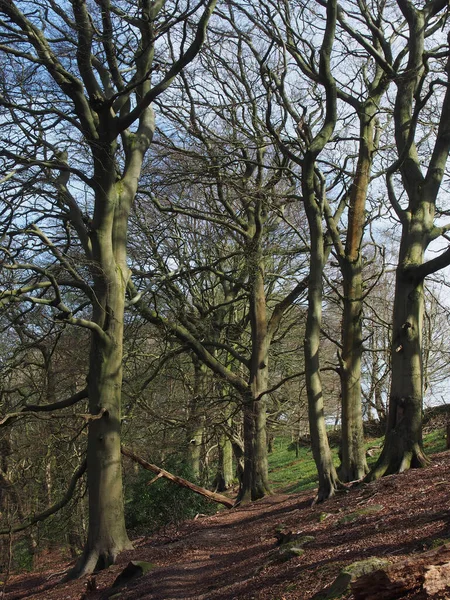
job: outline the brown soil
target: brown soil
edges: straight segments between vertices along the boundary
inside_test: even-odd
[[[246,506],[184,523],[170,534],[135,539],[135,549],[120,556],[118,564],[95,576],[97,591],[86,592],[86,580],[60,584],[61,577],[51,577],[53,573],[68,568],[68,564],[56,564],[46,572],[13,576],[7,580],[3,598],[9,600],[29,599],[50,600],[100,600],[119,573],[130,560],[149,561],[156,566],[149,574],[132,583],[115,598],[122,600],[161,600],[184,599],[207,600],[306,600],[331,583],[344,565],[373,556],[398,560],[434,547],[442,540],[450,539],[450,453],[442,453],[434,456],[430,467],[384,478],[378,482],[360,485],[319,505],[311,506],[312,492],[295,495],[275,495]],[[279,528],[315,538],[306,545],[304,554],[284,562],[278,560],[275,532]]]

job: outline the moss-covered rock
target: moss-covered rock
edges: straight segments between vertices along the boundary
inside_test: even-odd
[[[141,561],[130,561],[123,571],[117,576],[110,589],[105,592],[101,597],[102,600],[118,600],[121,596],[120,590],[125,587],[131,582],[141,577],[151,571],[155,567],[152,563]]]
[[[297,535],[299,536],[294,536],[289,542],[282,544],[282,548],[287,548],[296,546],[301,548],[308,543],[309,543],[315,540],[315,536],[301,535]]]
[[[284,562],[289,560],[293,558],[302,556],[305,552],[304,548],[293,546],[289,546],[291,547],[286,547],[280,548],[277,558],[276,557],[276,562]]]
[[[301,546],[305,545],[307,543],[314,541],[315,537],[313,536],[303,535],[299,533],[295,533],[291,531],[286,532],[281,530],[277,530],[275,536],[277,540],[277,546],[286,546],[287,544]]]
[[[429,542],[429,543],[425,545],[430,549],[435,549],[450,543],[450,538],[435,538]]]
[[[336,579],[331,585],[315,595],[312,600],[331,600],[340,598],[350,593],[350,583],[354,581],[363,575],[370,573],[374,571],[386,568],[390,563],[387,559],[383,559],[376,557],[372,557],[367,559],[355,562],[343,568]]]
[[[318,517],[318,522],[320,523],[324,521],[331,516],[331,513],[321,512]]]
[[[314,541],[315,537],[306,535],[296,534],[289,532],[282,535],[281,541],[279,536],[277,536],[278,542],[277,541],[279,547],[273,553],[269,562],[271,564],[278,562],[284,562],[296,557],[302,556],[305,552],[303,546],[310,542]]]
[[[369,505],[351,513],[349,513],[342,517],[339,521],[340,524],[353,522],[357,520],[361,517],[366,516],[377,513],[383,510],[384,507],[380,505]]]

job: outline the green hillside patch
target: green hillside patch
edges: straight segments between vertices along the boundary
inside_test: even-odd
[[[288,438],[278,437],[274,443],[274,450],[269,456],[269,479],[272,490],[278,493],[292,494],[314,488],[318,485],[316,468],[310,447],[305,445],[299,445],[296,453],[295,444]],[[424,437],[424,446],[426,454],[431,454],[444,451],[446,448],[445,431],[442,427],[427,433]],[[381,451],[383,444],[383,437],[366,439],[367,460],[369,468],[374,465]],[[337,443],[332,443],[331,448],[335,466],[339,466],[339,447]],[[338,435],[332,435],[333,441],[338,439]]]

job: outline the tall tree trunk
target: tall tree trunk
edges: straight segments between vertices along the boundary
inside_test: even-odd
[[[264,394],[267,390],[268,381],[269,343],[267,325],[267,311],[264,284],[264,267],[260,244],[258,229],[249,249],[250,291],[250,317],[252,340],[252,351],[250,361],[249,391],[244,400],[244,466],[243,485],[237,501],[257,500],[271,493],[268,478],[267,436],[266,429],[266,414],[267,402]]]
[[[344,307],[342,325],[342,348],[340,370],[342,404],[341,409],[341,464],[339,468],[339,478],[345,482],[361,479],[368,471],[365,455],[364,437],[362,415],[361,388],[362,329],[362,263],[359,251],[356,259],[352,262],[348,261],[343,270]]]
[[[255,401],[250,393],[243,404],[244,426],[244,468],[241,488],[236,502],[245,502],[259,499],[271,493],[268,481],[268,468],[267,453],[266,430],[266,402],[263,400]]]
[[[327,4],[327,22],[320,51],[320,77],[326,93],[326,104],[325,118],[322,126],[310,143],[302,162],[302,187],[303,199],[310,232],[310,261],[308,283],[308,306],[304,341],[305,375],[308,403],[308,411],[312,450],[318,473],[319,485],[317,501],[325,500],[335,493],[339,482],[333,462],[326,432],[322,383],[320,371],[320,334],[322,318],[322,307],[323,293],[322,280],[325,263],[324,233],[322,223],[326,190],[324,181],[319,182],[316,172],[316,159],[325,146],[334,131],[337,115],[336,109],[337,105],[336,85],[330,69],[330,60],[334,39],[337,11],[337,2],[330,0]]]
[[[233,453],[232,444],[226,433],[222,432],[219,436],[218,447],[218,466],[214,484],[218,492],[222,492],[230,488],[233,478],[233,459],[232,461]]]
[[[102,152],[97,158],[98,177],[102,185],[97,197],[91,232],[95,302],[93,308],[93,321],[98,327],[92,331],[88,380],[89,410],[92,416],[89,425],[87,455],[87,476],[89,495],[89,524],[87,540],[82,556],[72,571],[68,574],[68,578],[81,576],[94,570],[105,568],[114,563],[117,556],[121,551],[132,548],[125,527],[120,443],[123,337],[125,294],[129,273],[126,258],[128,215],[130,200],[123,192],[123,182],[115,182],[114,146],[110,145],[110,151]]]
[[[322,318],[322,280],[324,265],[324,254],[322,228],[320,211],[308,206],[307,211],[310,230],[310,242],[311,248],[308,295],[308,307],[305,331],[304,347],[305,365],[305,376],[307,392],[309,422],[312,450],[318,473],[319,485],[317,501],[322,501],[334,495],[339,482],[333,461],[328,441],[324,416],[324,406],[320,366],[320,334]]]
[[[423,368],[422,361],[422,335],[424,304],[423,282],[413,277],[406,265],[414,264],[418,266],[423,260],[424,250],[419,249],[422,244],[412,244],[412,237],[417,241],[417,227],[413,227],[411,232],[402,239],[403,257],[397,268],[393,321],[393,333],[391,357],[392,365],[392,374],[386,434],[383,450],[376,464],[367,478],[373,480],[385,475],[404,471],[411,467],[425,466],[428,462],[423,452],[422,437]],[[410,248],[414,248],[413,254]]]
[[[61,261],[71,263],[82,248],[79,273],[68,267],[75,279],[81,279],[83,270],[90,269],[90,275],[83,286],[92,305],[92,320],[72,314],[56,296],[54,306],[61,309],[60,321],[88,328],[91,333],[90,360],[88,378],[89,409],[91,414],[88,437],[87,460],[89,495],[89,526],[87,543],[82,557],[69,576],[76,576],[111,564],[119,551],[130,547],[124,524],[120,448],[122,361],[125,292],[129,277],[126,252],[129,211],[136,195],[145,155],[152,141],[155,128],[152,104],[197,55],[205,39],[207,25],[215,6],[215,0],[208,0],[189,35],[183,40],[178,57],[172,56],[172,64],[155,80],[158,69],[154,68],[156,29],[161,18],[169,29],[196,18],[194,13],[179,7],[166,19],[163,2],[142,2],[137,4],[131,23],[129,16],[107,2],[97,4],[78,0],[69,3],[63,38],[71,41],[71,49],[62,61],[53,36],[45,36],[61,23],[57,9],[47,11],[38,19],[28,11],[26,16],[18,4],[12,1],[0,3],[0,13],[15,33],[2,49],[2,54],[15,56],[24,70],[30,65],[38,65],[43,88],[34,96],[30,88],[30,105],[37,106],[44,97],[48,115],[57,114],[59,126],[51,133],[54,156],[45,168],[45,177],[56,187],[55,212],[47,216],[62,220],[68,241],[76,231],[79,243],[75,255],[66,257],[66,247],[61,252]],[[41,110],[35,109],[35,159],[41,165],[45,145],[42,131]],[[78,170],[78,182],[73,186],[68,186],[69,177]],[[126,60],[119,50],[124,44],[128,50]],[[34,165],[33,157],[27,155],[27,166]],[[59,175],[49,176],[52,164]],[[17,49],[15,44],[28,48],[25,53]],[[19,123],[18,112],[12,121]]]
[[[189,403],[189,411],[187,427],[187,438],[188,458],[190,469],[196,480],[200,480],[201,470],[201,456],[203,441],[203,436],[205,425],[205,419],[201,407],[205,398],[206,390],[207,367],[194,356],[193,358],[194,366],[194,385],[193,396]]]
[[[362,325],[363,295],[363,281],[361,249],[365,224],[365,209],[374,149],[375,116],[378,109],[378,102],[384,87],[377,86],[377,92],[359,106],[360,136],[358,161],[355,176],[351,187],[347,234],[344,253],[338,253],[343,279],[343,299],[342,348],[340,366],[341,391],[342,401],[341,419],[342,427],[340,479],[345,482],[361,479],[368,471],[365,455],[361,393]],[[372,85],[372,90],[382,77],[379,69]]]
[[[408,60],[405,70],[396,80],[397,92],[394,108],[395,138],[399,159],[387,173],[387,184],[390,201],[401,223],[402,232],[396,276],[391,357],[392,373],[386,436],[382,453],[368,478],[375,479],[385,474],[401,472],[411,467],[419,467],[428,463],[422,448],[422,411],[423,389],[422,335],[424,306],[423,285],[425,277],[447,266],[450,261],[450,254],[448,250],[435,258],[424,262],[426,250],[430,242],[446,232],[446,227],[441,228],[435,225],[436,202],[446,169],[450,148],[450,90],[448,84],[450,73],[450,60],[447,59],[446,70],[447,83],[434,145],[425,174],[423,164],[415,143],[415,130],[420,114],[417,109],[428,69],[425,42],[431,15],[447,9],[445,3],[430,4],[423,8],[416,8],[411,2],[398,3],[408,24]],[[403,186],[408,198],[408,208],[402,208],[395,194],[392,176],[397,169],[401,172]]]

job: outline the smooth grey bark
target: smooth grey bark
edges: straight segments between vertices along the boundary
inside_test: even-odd
[[[253,238],[248,246],[248,256],[250,307],[250,321],[252,344],[249,368],[249,392],[243,399],[244,423],[244,466],[243,483],[237,501],[242,502],[259,499],[271,493],[268,480],[268,467],[266,421],[266,404],[265,394],[268,385],[269,363],[269,349],[270,343],[268,333],[266,294],[264,287],[264,260],[261,247],[261,236],[263,227],[264,217],[261,213],[261,204],[257,202]]]
[[[203,443],[203,437],[205,426],[205,417],[201,406],[204,406],[206,391],[206,376],[207,378],[206,366],[198,361],[194,354],[194,380],[193,397],[190,399],[188,408],[187,435],[186,439],[188,462],[190,469],[196,480],[199,480],[201,475],[201,458]]]
[[[263,58],[259,57],[261,71],[269,100],[273,97],[275,91],[288,119],[294,120],[298,137],[296,145],[297,151],[293,151],[292,133],[289,128],[281,135],[280,119],[272,118],[273,110],[270,102],[266,117],[266,125],[273,140],[288,160],[302,168],[301,179],[302,197],[309,226],[310,248],[310,262],[308,279],[308,306],[304,344],[305,369],[311,441],[319,478],[318,500],[323,500],[332,495],[339,484],[333,463],[326,433],[323,405],[323,395],[320,368],[320,336],[323,297],[322,280],[325,263],[330,249],[328,242],[324,241],[325,233],[322,222],[325,217],[325,186],[318,172],[316,160],[331,138],[337,119],[337,89],[331,70],[331,59],[338,9],[337,3],[329,2],[321,6],[326,10],[326,24],[323,30],[323,41],[317,53],[318,58],[317,65],[311,57],[305,58],[305,48],[309,46],[309,42],[305,43],[301,33],[296,33],[297,24],[289,3],[281,4],[280,9],[283,15],[284,38],[276,24],[276,17],[268,16],[268,24],[246,9],[242,9],[250,20],[280,49],[283,58],[279,64],[289,64],[291,57],[302,73],[317,86],[323,86],[326,96],[325,103],[324,118],[320,124],[316,118],[311,120],[313,127],[306,119],[308,105],[289,99],[285,83],[286,73],[271,68]],[[336,213],[342,215],[342,204]]]
[[[367,478],[372,480],[387,474],[401,472],[411,467],[419,467],[427,464],[422,445],[422,413],[423,391],[422,336],[424,303],[423,286],[424,278],[450,263],[450,251],[446,251],[434,259],[425,262],[425,252],[430,242],[446,232],[449,226],[439,227],[435,225],[436,202],[443,178],[450,149],[450,92],[447,84],[441,108],[437,133],[425,174],[419,156],[415,142],[415,131],[420,112],[432,90],[425,97],[425,102],[420,98],[428,71],[428,61],[425,48],[428,24],[431,18],[444,10],[446,3],[438,1],[428,2],[420,10],[404,0],[397,1],[408,25],[408,61],[405,70],[396,77],[397,92],[394,107],[395,139],[399,160],[388,170],[387,181],[390,200],[401,223],[402,232],[396,278],[391,356],[392,374],[386,435],[384,447],[376,464]],[[407,208],[402,208],[396,197],[392,177],[399,169],[408,200]],[[448,83],[450,66],[447,58],[446,77]]]
[[[126,72],[116,49],[117,21],[121,18],[123,9],[116,9],[105,2],[89,5],[82,0],[74,0],[70,5],[72,12],[68,15],[51,2],[38,18],[34,13],[24,14],[17,2],[0,0],[0,14],[15,34],[5,39],[0,51],[23,60],[25,69],[43,69],[41,96],[45,96],[45,83],[49,82],[49,99],[59,90],[67,115],[59,112],[59,105],[43,109],[58,115],[58,123],[66,117],[66,126],[76,131],[85,149],[84,159],[90,162],[90,177],[70,164],[69,150],[57,148],[58,140],[52,140],[55,155],[52,161],[36,160],[20,155],[11,156],[21,165],[40,166],[47,173],[53,168],[61,174],[52,180],[57,190],[58,217],[64,219],[78,236],[84,262],[91,275],[84,287],[92,305],[91,320],[74,317],[59,297],[49,305],[60,310],[59,321],[88,328],[91,333],[90,357],[87,387],[90,413],[87,455],[87,474],[89,493],[89,527],[86,545],[82,556],[67,577],[80,576],[112,564],[118,553],[131,547],[125,528],[120,447],[122,363],[125,293],[130,276],[127,260],[127,239],[129,212],[135,197],[145,155],[152,141],[155,126],[152,103],[199,52],[205,37],[207,24],[215,5],[215,0],[207,2],[191,42],[154,85],[151,76],[155,50],[155,27],[164,3],[141,3],[133,19],[132,34],[127,51],[132,60],[126,64]],[[61,59],[41,22],[52,17],[58,21],[57,29],[61,32],[70,31],[67,38],[68,58]],[[71,192],[69,181],[72,172],[87,186],[92,210],[86,219],[85,208]],[[125,11],[119,35],[125,36],[130,21]],[[61,254],[60,261],[75,278],[80,278]],[[48,246],[48,240],[33,223],[30,228]],[[23,110],[2,97],[0,102],[8,105],[9,110]],[[133,78],[127,81],[130,67],[134,67]],[[40,121],[39,111],[29,113]],[[51,31],[56,24],[49,23]]]
[[[90,414],[94,417],[89,424],[87,458],[87,474],[89,494],[89,523],[87,540],[82,556],[68,576],[76,577],[110,566],[121,551],[132,547],[125,530],[120,443],[123,335],[125,292],[130,274],[126,259],[128,214],[136,189],[132,184],[139,172],[144,153],[150,143],[153,129],[153,113],[148,108],[147,121],[142,133],[143,141],[135,167],[123,180],[116,183],[115,154],[115,144],[106,144],[107,134],[102,131],[106,153],[93,148],[95,170],[100,189],[97,193],[94,214],[89,235],[91,246],[93,285],[96,301],[93,307],[92,321],[98,325],[91,334],[89,373],[87,377]]]
[[[333,133],[337,117],[336,110],[337,98],[335,81],[331,73],[330,62],[336,24],[337,10],[337,3],[332,0],[327,3],[326,11],[327,15],[326,27],[320,53],[320,80],[326,92],[326,106],[325,119],[320,129],[307,148],[302,163],[302,187],[303,199],[310,232],[310,263],[308,281],[308,303],[304,343],[305,375],[308,403],[308,411],[312,450],[318,473],[319,483],[317,501],[322,501],[334,495],[339,482],[332,458],[327,436],[324,417],[323,394],[320,370],[320,336],[322,317],[323,286],[322,280],[325,263],[324,235],[322,223],[325,191],[323,185],[317,194],[315,166],[317,157],[323,149]]]
[[[221,433],[218,442],[218,466],[216,475],[214,481],[215,490],[219,492],[225,491],[230,488],[233,480],[233,450],[231,441],[225,433]]]
[[[370,10],[360,4],[361,18],[365,20],[372,35],[367,61],[373,68],[373,77],[365,77],[365,89],[359,96],[353,96],[347,89],[337,90],[338,96],[354,109],[359,122],[359,137],[356,170],[350,185],[347,227],[345,245],[340,240],[337,221],[327,216],[329,228],[342,274],[343,288],[342,300],[343,306],[341,341],[342,347],[339,353],[339,372],[341,384],[341,463],[338,471],[341,481],[348,482],[360,479],[368,472],[365,453],[362,413],[361,368],[363,345],[362,324],[364,292],[362,249],[363,238],[366,225],[366,204],[374,155],[378,144],[377,117],[381,100],[389,87],[390,81],[383,69],[370,54],[382,51],[378,27],[383,20],[382,12],[384,4]],[[341,26],[348,34],[358,37],[359,33],[353,30],[344,17],[343,10],[338,7],[338,19]]]
[[[379,101],[386,87],[380,83],[382,73],[380,68],[369,92],[369,98],[358,106],[358,113],[360,124],[360,134],[359,151],[356,172],[350,189],[348,222],[345,249],[337,247],[337,254],[343,279],[342,349],[340,355],[339,373],[341,382],[341,462],[338,472],[341,481],[348,482],[361,479],[368,471],[365,453],[364,436],[362,415],[361,380],[362,340],[363,278],[362,243],[365,225],[365,208],[375,145],[375,119]]]

